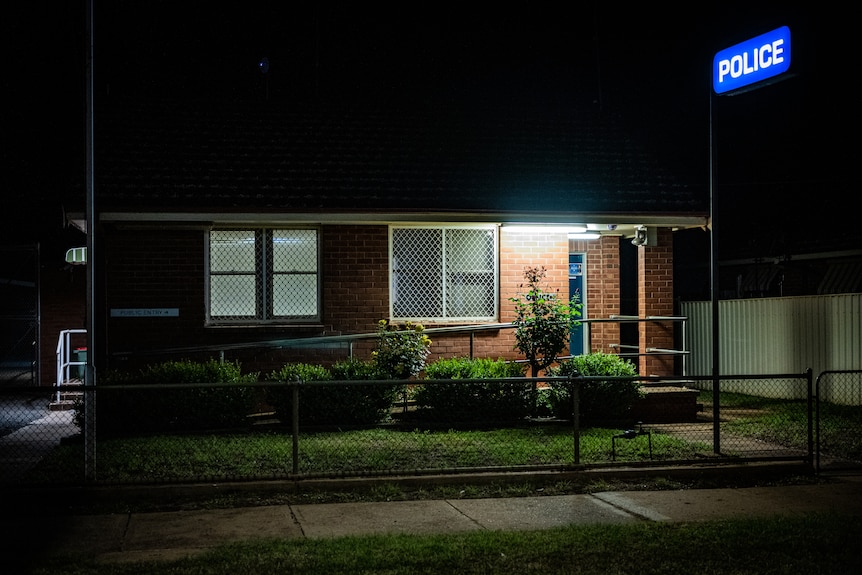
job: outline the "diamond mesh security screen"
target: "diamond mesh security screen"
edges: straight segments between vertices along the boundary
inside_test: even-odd
[[[210,232],[209,292],[209,316],[214,320],[316,319],[318,315],[318,243],[316,230],[301,229],[297,230],[214,230]]]
[[[497,285],[496,228],[392,228],[392,317],[403,320],[492,320],[496,319]]]

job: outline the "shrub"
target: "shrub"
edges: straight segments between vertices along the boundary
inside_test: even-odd
[[[632,406],[641,396],[640,383],[633,379],[609,379],[607,380],[583,380],[579,382],[579,395],[580,417],[585,422],[624,419]],[[563,361],[558,365],[547,370],[548,376],[569,376],[573,374],[592,377],[603,376],[624,378],[637,376],[636,367],[632,362],[619,356],[597,352],[574,357]],[[568,418],[572,416],[572,398],[568,383],[551,382],[548,397],[554,416]]]
[[[310,382],[330,381],[332,376],[329,370],[319,365],[303,363],[290,363],[285,365],[281,369],[270,374],[269,379],[283,383],[299,382],[304,385]],[[266,398],[278,417],[283,423],[288,424],[292,422],[293,406],[293,390],[291,386],[266,387]],[[310,423],[315,420],[315,414],[321,410],[319,406],[321,403],[326,409],[325,402],[321,397],[325,395],[325,391],[309,386],[300,388],[299,395],[300,422]],[[324,415],[320,412],[316,418],[323,419]]]
[[[367,380],[384,379],[379,375],[377,365],[372,361],[365,361],[358,359],[350,359],[334,363],[330,370],[331,377],[336,380],[347,380],[351,381],[358,380]]]
[[[425,362],[432,342],[424,332],[424,328],[422,324],[407,322],[401,330],[397,324],[391,324],[386,320],[380,320],[378,323],[376,349],[372,352],[372,358],[382,379],[407,379],[420,373],[425,366]]]
[[[510,382],[490,381],[479,382],[428,383],[419,385],[416,391],[415,398],[418,407],[431,410],[435,419],[443,420],[511,422],[529,416],[533,405],[533,385],[529,382]],[[429,379],[494,379],[523,377],[526,365],[503,360],[456,358],[438,360],[426,366],[425,377]]]
[[[299,391],[299,422],[303,425],[353,425],[374,424],[385,418],[403,386],[403,382],[388,384],[378,383],[363,385],[336,383],[302,386]],[[287,364],[271,375],[272,379],[284,382],[300,381],[306,384],[310,382],[380,380],[375,362],[358,360],[347,360],[334,364],[330,370],[321,366],[301,363]],[[267,387],[267,396],[279,419],[286,423],[292,422],[292,388],[286,387]]]
[[[147,366],[138,372],[110,371],[101,378],[96,399],[97,429],[101,432],[169,431],[232,427],[244,425],[254,405],[254,389],[247,384],[257,382],[257,373],[243,374],[239,363],[211,360],[201,362],[186,360],[164,362]],[[82,430],[84,421],[83,404],[76,404],[75,422]],[[179,384],[211,384],[219,385],[157,388],[155,386]],[[132,386],[153,386],[152,389],[141,388],[123,389]]]
[[[343,386],[334,390],[339,396],[340,404],[345,406],[346,416],[344,423],[365,424],[376,423],[384,419],[389,415],[392,405],[405,390],[405,384],[401,381],[390,383],[378,383],[366,385],[355,385]],[[354,359],[335,363],[331,369],[334,380],[358,381],[367,380],[384,379],[379,372],[379,366],[373,361],[365,361]]]

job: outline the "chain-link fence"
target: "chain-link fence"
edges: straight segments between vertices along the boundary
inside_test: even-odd
[[[818,375],[814,386],[815,408],[815,449],[817,470],[828,470],[833,471],[856,468],[862,468],[862,404],[862,370],[842,370],[840,371],[825,371]]]
[[[711,378],[690,378],[684,381],[659,378],[510,378],[498,380],[336,381],[281,383],[140,385],[81,387],[74,409],[50,410],[55,389],[0,389],[2,432],[0,439],[0,482],[24,484],[121,484],[211,482],[322,477],[356,477],[488,471],[569,470],[618,465],[652,466],[711,462],[794,460],[812,464],[828,453],[830,463],[860,461],[861,404],[817,408],[810,374],[723,377],[716,393]],[[639,385],[640,396],[622,412],[614,402],[615,390],[634,381]],[[860,371],[846,378],[830,375],[829,386],[858,385]],[[95,425],[85,423],[85,406],[96,414]]]

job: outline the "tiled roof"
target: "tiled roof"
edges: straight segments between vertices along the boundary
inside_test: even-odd
[[[291,108],[265,102],[225,105],[160,103],[130,104],[111,110],[97,108],[95,116],[95,187],[101,210],[336,212],[491,212],[607,214],[704,215],[707,204],[706,191],[687,186],[657,164],[611,119],[592,113],[509,110],[395,110]]]

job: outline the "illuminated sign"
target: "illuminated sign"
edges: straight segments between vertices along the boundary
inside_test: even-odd
[[[790,68],[791,56],[790,29],[784,26],[721,51],[715,55],[713,63],[713,88],[716,93],[720,94],[739,89],[754,83],[760,82],[786,72]]]

